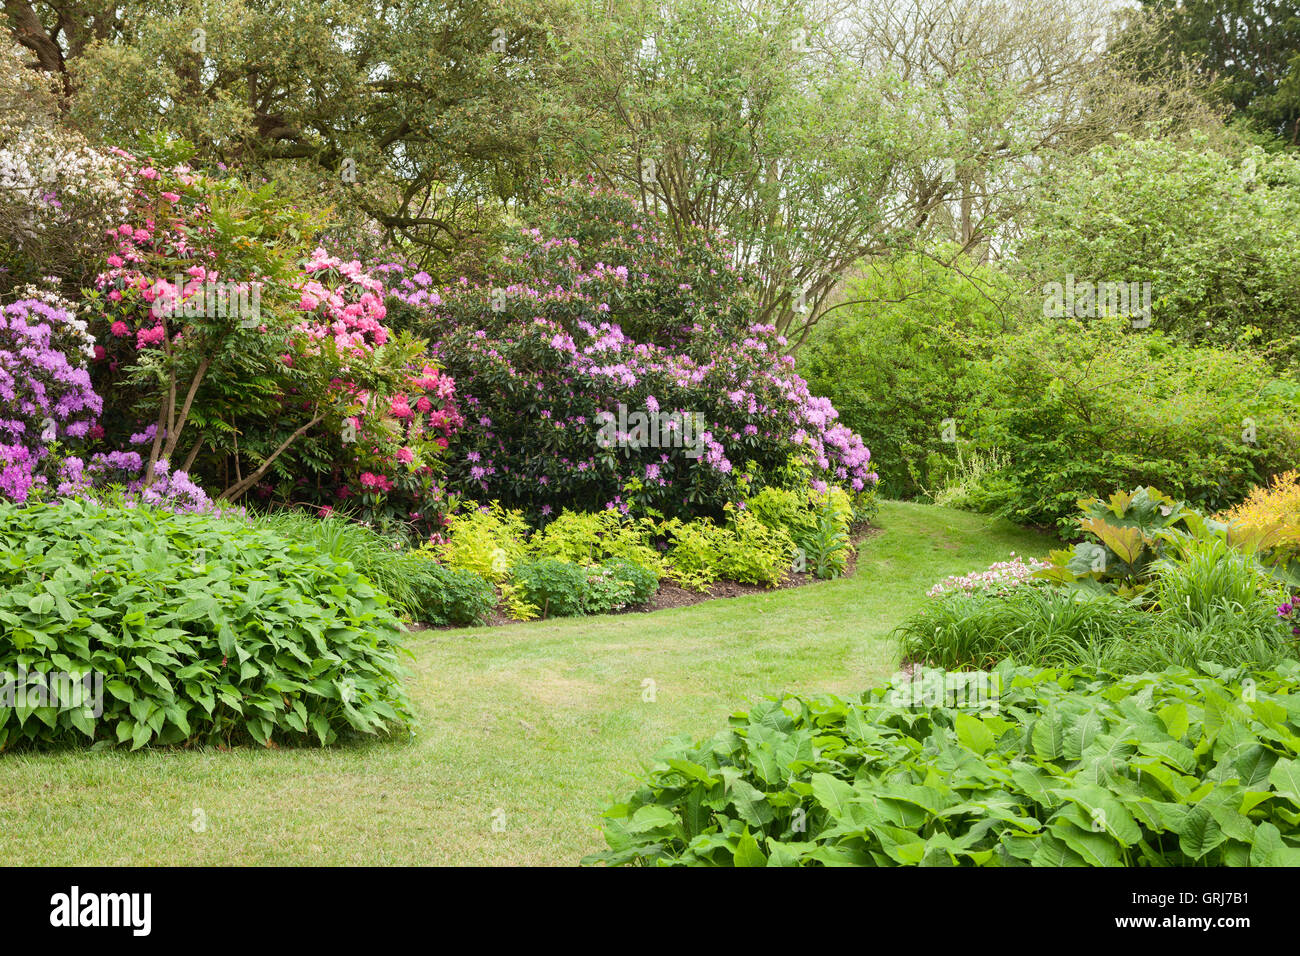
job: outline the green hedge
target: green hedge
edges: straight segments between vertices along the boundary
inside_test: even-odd
[[[0,706],[0,750],[24,744],[83,743],[141,746],[218,740],[326,744],[349,732],[382,733],[409,720],[409,706],[399,686],[399,626],[384,597],[348,564],[242,520],[67,500],[58,505],[0,505],[0,668],[14,683],[48,671],[103,674],[102,714],[93,706]],[[27,692],[19,703],[41,703],[41,697]]]
[[[679,739],[660,755],[637,791],[605,813],[608,850],[583,861],[669,865],[975,865],[979,866],[1300,865],[1300,694],[1300,664],[1290,660],[1275,672],[1217,671],[1213,677],[1176,669],[1119,678],[1090,670],[1039,670],[1004,666],[960,689],[967,677],[926,671],[911,683],[877,688],[848,703],[831,696],[769,700],[731,718],[729,729],[701,744]]]

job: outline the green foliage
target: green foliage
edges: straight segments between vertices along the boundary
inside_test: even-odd
[[[1143,6],[1160,14],[1151,21],[1155,48],[1137,43],[1138,66],[1158,71],[1168,63],[1184,59],[1201,75],[1214,99],[1231,105],[1238,118],[1268,137],[1276,147],[1295,146],[1300,138],[1300,36],[1296,4],[1286,0],[1143,0]]]
[[[131,746],[252,739],[260,743],[331,743],[346,732],[381,733],[410,720],[409,706],[399,685],[399,626],[382,595],[350,563],[259,526],[234,519],[72,500],[24,508],[0,503],[0,672],[92,671],[104,675],[103,711],[91,717],[81,707],[0,708],[0,746],[87,742]]]
[[[1062,671],[1001,667],[991,674],[925,672],[846,701],[830,696],[766,700],[731,718],[729,729],[698,745],[679,738],[660,754],[634,793],[605,812],[608,850],[583,860],[611,864],[761,866],[835,865],[1052,866],[1300,866],[1300,703],[1295,694],[1300,666],[1289,660],[1271,672],[1218,670],[1210,677],[1175,669],[1118,678],[1088,669]]]
[[[1035,576],[1059,583],[1095,583],[1126,596],[1136,594],[1151,578],[1153,564],[1189,534],[1206,534],[1218,524],[1206,521],[1200,514],[1154,488],[1148,487],[1129,492],[1114,492],[1107,501],[1093,499],[1077,502],[1084,514],[1077,519],[1080,530],[1094,540],[1084,539],[1068,551],[1051,552],[1052,567],[1038,571]]]
[[[453,569],[470,571],[495,583],[502,583],[507,579],[513,566],[525,553],[524,542],[528,528],[521,510],[505,510],[496,501],[487,506],[470,507],[459,513],[450,515],[443,540],[432,546],[432,551],[442,563]]]
[[[613,509],[591,512],[580,512],[566,509],[555,519],[532,535],[528,543],[528,553],[537,557],[551,557],[584,565],[593,565],[611,558],[619,558],[638,565],[658,578],[665,574],[665,563],[653,545],[657,523],[648,518],[634,519],[626,517]]]
[[[524,559],[513,566],[510,582],[520,599],[535,607],[542,617],[556,617],[575,616],[584,613],[586,606],[588,570],[578,565],[551,558]]]
[[[1190,344],[1231,347],[1255,341],[1275,347],[1280,361],[1291,362],[1300,354],[1295,325],[1295,303],[1300,284],[1300,158],[1290,154],[1268,155],[1258,148],[1237,153],[1215,151],[1204,140],[1185,146],[1166,140],[1130,140],[1121,136],[1115,143],[1099,147],[1043,184],[1042,195],[1025,221],[1026,233],[1019,255],[1037,284],[1065,283],[1068,274],[1078,282],[1150,282],[1151,329],[1165,331]]]
[[[1175,665],[1196,669],[1211,666],[1271,666],[1297,653],[1297,644],[1275,612],[1287,594],[1264,571],[1253,557],[1232,549],[1221,535],[1181,539],[1167,556],[1151,563],[1144,578],[1146,605],[1112,592],[1059,587],[1015,588],[1004,594],[987,592],[942,594],[897,628],[903,658],[943,667],[989,666],[1008,659],[1045,665],[1088,665],[1129,672]]]
[[[826,314],[797,355],[799,367],[814,394],[830,398],[843,423],[862,436],[872,453],[883,491],[888,497],[913,497],[937,483],[929,468],[931,456],[950,457],[954,447],[944,440],[943,420],[962,417],[974,389],[969,377],[971,361],[991,351],[994,339],[1011,325],[1006,310],[1017,290],[1008,278],[987,266],[968,270],[969,277],[925,259],[905,259],[873,266],[848,287],[846,302]]]
[[[473,572],[444,566],[432,561],[423,560],[417,573],[411,578],[410,587],[414,593],[412,615],[419,621],[435,625],[467,626],[485,623],[496,606],[498,598],[495,588],[483,577]]]
[[[420,605],[415,578],[429,562],[425,559],[404,549],[400,542],[379,534],[370,528],[335,515],[321,519],[296,510],[280,510],[262,515],[254,515],[251,520],[258,525],[329,556],[337,562],[347,562],[397,605],[409,613],[415,614]]]
[[[588,569],[584,606],[585,612],[595,614],[621,610],[629,606],[645,604],[658,590],[658,579],[653,573],[634,563],[620,559],[614,559],[603,564]]]
[[[789,574],[797,549],[789,533],[782,528],[773,528],[766,525],[755,515],[729,507],[730,520],[727,525],[717,525],[705,518],[685,523],[676,518],[665,522],[663,527],[671,543],[669,551],[670,575],[684,587],[707,592],[709,584],[721,578],[775,587]]]
[[[745,500],[745,509],[769,529],[784,530],[806,558],[807,569],[818,578],[827,579],[842,576],[847,567],[847,559],[851,549],[849,530],[855,512],[848,494],[838,488],[831,488],[824,494],[805,487],[800,491],[770,486]]]
[[[1105,495],[1117,487],[1155,486],[1210,513],[1242,499],[1262,477],[1281,471],[1300,457],[1300,404],[1294,396],[1268,388],[1276,380],[1267,363],[1249,352],[1190,346],[1151,329],[1138,336],[1120,319],[1062,320],[1041,323],[999,340],[997,351],[976,364],[977,393],[965,415],[957,419],[956,432],[982,450],[998,449],[1007,463],[982,484],[985,507],[1015,521],[1071,529],[1077,499]]]

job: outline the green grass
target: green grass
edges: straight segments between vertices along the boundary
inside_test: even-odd
[[[885,503],[878,521],[884,531],[863,543],[855,577],[761,596],[714,601],[673,611],[523,624],[504,628],[422,632],[410,640],[415,656],[408,688],[420,722],[414,739],[328,749],[21,754],[0,756],[0,855],[9,865],[398,864],[573,864],[603,843],[597,828],[600,811],[630,784],[630,775],[674,734],[709,735],[750,698],[780,691],[855,693],[892,673],[898,658],[888,632],[924,601],[925,591],[940,578],[985,567],[1011,551],[1043,555],[1054,543],[1047,538],[970,514],[924,505]],[[206,818],[206,830],[195,831],[196,809]],[[655,701],[642,700],[652,680]]]

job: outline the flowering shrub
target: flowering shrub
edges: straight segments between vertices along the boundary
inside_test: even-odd
[[[962,576],[953,575],[942,580],[927,592],[927,596],[932,598],[949,593],[960,593],[971,594],[977,592],[1004,594],[1015,587],[1045,583],[1039,579],[1030,578],[1034,573],[1048,567],[1050,563],[1031,558],[1027,560],[1012,553],[1010,561],[992,563],[987,570]]]
[[[875,483],[868,451],[857,436],[840,424],[830,402],[812,396],[772,326],[748,323],[747,279],[730,268],[720,246],[703,234],[689,237],[681,248],[660,234],[656,220],[639,215],[630,199],[596,189],[573,188],[556,192],[539,222],[507,241],[498,279],[433,287],[426,275],[387,265],[395,323],[435,340],[437,356],[458,383],[460,411],[467,423],[448,449],[448,483],[457,492],[523,509],[532,522],[544,522],[562,506],[667,515],[722,514],[726,503],[740,500],[739,477],[747,473],[759,487],[771,482],[793,455],[807,460],[819,491],[833,481],[859,493]]]
[[[0,293],[12,295],[16,290],[51,273],[69,281],[68,290],[76,289],[81,275],[102,245],[101,231],[111,221],[124,215],[128,196],[119,159],[106,151],[93,148],[79,135],[58,124],[58,104],[47,73],[26,66],[28,54],[11,41],[7,33],[0,40],[0,264]]]
[[[339,463],[316,494],[320,498],[349,502],[367,518],[383,526],[405,523],[425,535],[440,527],[445,495],[436,480],[435,463],[462,421],[455,403],[456,383],[426,357],[412,353],[412,360],[371,389],[354,382],[343,383],[350,402],[335,453]],[[386,325],[385,286],[356,260],[346,262],[318,247],[304,266],[301,279],[293,285],[299,293],[298,308],[307,315],[294,328],[307,337],[308,350],[329,339],[340,353],[366,357],[388,344],[391,333]],[[321,504],[327,514],[334,506],[326,501]]]
[[[7,306],[0,305],[0,465],[0,495],[15,501],[25,501],[33,484],[44,484],[46,477],[38,472],[55,442],[85,439],[94,427],[103,402],[94,390],[84,362],[93,345],[84,324],[63,310],[35,300],[22,300]]]
[[[385,324],[384,286],[360,265],[302,245],[318,224],[310,212],[285,205],[268,185],[254,189],[233,176],[193,169],[179,153],[141,160],[122,153],[131,171],[132,214],[111,230],[114,244],[88,300],[103,347],[97,351],[96,378],[115,402],[105,424],[113,438],[146,446],[143,488],[156,482],[160,461],[181,461],[183,473],[199,475],[227,501],[254,491],[260,499],[311,505],[325,515],[341,505],[379,526],[424,522],[423,535],[437,526],[441,489],[435,485],[435,460],[460,420],[454,405],[455,383],[424,354],[423,344],[407,335],[394,335]]]

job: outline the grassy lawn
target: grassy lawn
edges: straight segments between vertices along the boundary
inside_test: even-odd
[[[749,698],[782,691],[854,693],[894,671],[897,655],[888,634],[940,577],[982,568],[1012,551],[1043,555],[1052,544],[1042,536],[968,514],[919,504],[885,503],[878,521],[884,532],[865,541],[854,578],[766,595],[716,601],[670,611],[414,635],[409,690],[421,722],[413,739],[320,751],[251,750],[0,756],[0,857],[11,865],[368,864],[571,864],[603,844],[597,828],[600,810],[631,784],[630,774],[670,736],[709,734]]]

